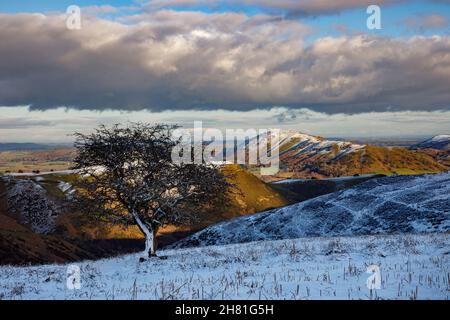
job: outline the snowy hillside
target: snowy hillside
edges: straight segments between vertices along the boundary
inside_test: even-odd
[[[428,148],[440,150],[450,150],[450,135],[439,135],[432,138],[422,142],[412,147],[414,149],[426,149]]]
[[[418,174],[442,172],[447,171],[449,164],[443,162],[423,150],[411,150],[400,147],[386,147],[358,144],[347,141],[328,140],[324,138],[294,131],[281,131],[278,139],[273,139],[277,134],[273,131],[270,143],[271,148],[279,151],[279,157],[282,174],[277,177],[265,180],[271,182],[280,178],[319,178],[349,176],[367,174],[382,174],[386,175],[397,174]],[[267,135],[263,134],[248,140],[249,150],[253,150],[258,146],[263,147],[269,145]],[[246,143],[242,142],[238,149],[241,153],[246,152]],[[245,158],[242,153],[240,159]]]
[[[153,259],[142,263],[138,262],[138,255],[128,255],[112,259],[82,262],[77,265],[80,269],[80,289],[67,289],[68,276],[74,275],[74,266],[54,265],[27,267],[0,267],[0,299],[213,299],[449,299],[450,238],[443,234],[421,235],[374,236],[337,238],[311,238],[292,240],[269,241],[235,245],[163,251],[159,254],[167,256],[167,260]],[[367,283],[369,277],[368,266],[379,266],[381,285],[380,289],[368,290]]]
[[[6,193],[7,205],[10,212],[20,218],[22,223],[29,226],[35,233],[46,234],[52,232],[55,227],[55,220],[62,209],[49,197],[47,190],[40,184],[30,179],[17,179],[14,183],[8,182],[9,189]]]
[[[366,146],[351,143],[351,142],[327,140],[320,137],[310,135],[294,131],[280,131],[279,139],[277,144],[270,144],[272,149],[279,148],[280,159],[285,162],[295,161],[299,159],[306,160],[326,156],[327,159],[336,160],[347,154],[363,149]],[[252,139],[247,143],[251,147],[256,147],[258,143],[263,146],[268,144],[266,135],[260,135]],[[243,143],[239,149],[244,151],[245,144]],[[271,133],[273,138],[276,133]]]
[[[322,196],[290,206],[260,213],[255,215],[238,218],[209,227],[177,243],[175,247],[181,247],[240,243],[261,240],[288,239],[310,236],[333,236],[390,233],[421,232],[442,232],[450,230],[450,172],[441,174],[414,176],[398,176],[373,179],[349,189]]]

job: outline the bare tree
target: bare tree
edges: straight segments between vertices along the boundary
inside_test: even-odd
[[[172,149],[179,143],[171,137],[175,126],[163,125],[150,125],[139,123],[132,123],[124,127],[117,124],[111,127],[100,126],[91,134],[76,133],[75,146],[77,150],[74,169],[80,170],[80,180],[77,185],[76,203],[103,219],[124,225],[136,224],[145,236],[145,253],[149,256],[156,256],[156,234],[159,228],[166,225],[184,225],[195,221],[199,211],[226,200],[227,189],[231,186],[219,168],[208,164],[174,163],[171,159]]]

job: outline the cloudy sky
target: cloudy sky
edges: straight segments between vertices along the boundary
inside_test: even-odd
[[[71,141],[70,132],[88,130],[97,124],[130,121],[169,122],[192,127],[193,121],[203,120],[205,126],[224,128],[274,127],[295,129],[325,136],[354,137],[423,137],[450,132],[450,0],[413,1],[391,0],[368,1],[364,0],[227,0],[118,0],[112,1],[86,0],[30,1],[0,2],[0,142],[12,141],[60,142]],[[366,25],[368,4],[378,4],[381,9],[381,30],[369,30]],[[66,8],[77,4],[81,9],[81,30],[68,30]]]

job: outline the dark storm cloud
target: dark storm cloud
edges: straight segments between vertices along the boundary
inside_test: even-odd
[[[407,40],[358,36],[318,39],[308,46],[303,46],[302,39],[311,30],[299,21],[285,20],[263,15],[252,17],[236,13],[213,14],[162,10],[128,17],[122,24],[92,17],[84,18],[82,30],[72,31],[66,29],[63,17],[25,14],[0,16],[0,105],[30,105],[35,109],[46,109],[61,106],[99,110],[108,109],[134,110],[145,109],[156,111],[190,109],[209,109],[248,110],[273,106],[306,107],[329,113],[352,113],[389,110],[434,110],[450,108],[450,38],[445,36],[428,38],[418,37]]]

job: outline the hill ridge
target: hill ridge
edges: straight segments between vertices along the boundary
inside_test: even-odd
[[[450,192],[450,172],[438,174],[413,176],[398,176],[373,179],[348,189],[325,195],[296,204],[250,216],[238,218],[209,227],[175,244],[177,248],[201,245],[219,245],[264,240],[271,240],[288,239],[313,236],[339,236],[394,233],[435,232],[446,232],[450,230],[450,200],[447,196]]]

